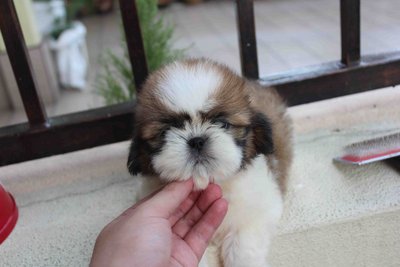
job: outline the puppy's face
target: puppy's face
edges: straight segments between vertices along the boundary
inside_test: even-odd
[[[258,154],[268,154],[272,152],[271,126],[267,118],[262,113],[257,113],[250,108],[248,91],[245,80],[236,75],[225,67],[205,60],[189,60],[169,65],[152,74],[146,82],[138,98],[135,121],[135,131],[128,161],[129,171],[134,175],[140,172],[144,174],[156,175],[165,181],[193,179],[197,189],[204,189],[210,181],[221,181],[232,176],[247,164]]]

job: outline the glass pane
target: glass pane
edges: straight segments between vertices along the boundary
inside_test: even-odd
[[[316,1],[302,0],[285,0],[283,1],[255,1],[255,16],[260,77],[262,77],[296,68],[318,64],[323,62],[336,60],[340,58],[340,32],[339,1],[320,0]],[[200,5],[194,6],[188,6],[177,4],[172,5],[162,12],[174,23],[177,40],[179,45],[190,46],[187,52],[187,56],[198,57],[208,57],[224,63],[239,72],[240,68],[240,63],[237,32],[236,27],[236,13],[234,1],[206,1]]]
[[[398,15],[398,11],[400,7],[400,2],[396,0],[383,0],[379,1],[367,0],[361,2],[361,54],[365,55],[368,54],[374,54],[399,50],[400,36],[400,18]]]

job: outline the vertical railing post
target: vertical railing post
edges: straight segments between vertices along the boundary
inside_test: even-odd
[[[236,0],[237,16],[237,21],[239,38],[239,42],[241,63],[242,74],[246,77],[252,79],[258,79],[259,77],[258,62],[256,42],[255,22],[254,17],[254,5],[253,0]]]
[[[16,12],[13,0],[0,0],[0,26],[7,52],[15,77],[25,110],[26,114],[31,125],[44,125],[47,121],[47,117],[39,96],[35,79],[32,69],[30,60],[22,32]]]
[[[344,65],[350,66],[358,63],[360,59],[360,0],[341,0],[340,3],[341,29],[341,50],[342,56],[341,60]]]
[[[137,91],[139,91],[142,84],[145,80],[148,74],[148,69],[142,35],[140,25],[139,16],[136,3],[136,0],[120,0],[120,7],[128,50],[131,65],[134,76],[135,83]]]

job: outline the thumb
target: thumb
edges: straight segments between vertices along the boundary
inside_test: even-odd
[[[144,206],[147,215],[161,217],[168,219],[171,215],[189,195],[193,189],[193,181],[194,180],[190,179],[182,182],[173,182],[167,185],[152,197],[145,202]]]

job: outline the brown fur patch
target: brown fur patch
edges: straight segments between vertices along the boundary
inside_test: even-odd
[[[248,82],[246,87],[250,90],[251,103],[251,107],[255,110],[265,114],[269,119],[272,125],[272,129],[274,148],[274,156],[277,161],[277,165],[271,160],[273,159],[268,158],[271,167],[278,176],[278,182],[282,191],[286,192],[286,186],[292,160],[292,125],[290,117],[286,114],[286,106],[279,95],[274,88],[264,88],[256,82]]]

